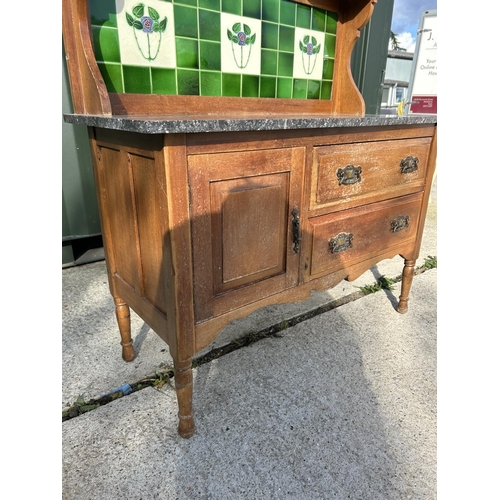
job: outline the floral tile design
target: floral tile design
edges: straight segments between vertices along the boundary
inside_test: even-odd
[[[323,72],[324,51],[325,41],[325,36],[324,32],[309,30],[297,27],[295,30],[293,77],[317,80],[321,80]]]
[[[262,29],[260,20],[226,13],[221,13],[221,68],[223,72],[256,75],[260,75],[261,69],[261,37]]]
[[[331,99],[337,23],[337,14],[288,0],[89,0],[93,39],[97,63],[109,92],[179,95],[224,96],[301,99]]]
[[[170,68],[176,67],[176,56],[174,30],[173,7],[172,3],[156,0],[144,0],[145,4],[139,0],[116,0],[117,25],[119,36],[119,43],[121,58],[121,63],[125,65]]]

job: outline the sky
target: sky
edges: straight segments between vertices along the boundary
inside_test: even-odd
[[[437,0],[394,0],[394,5],[391,29],[396,35],[399,43],[401,47],[407,49],[408,52],[414,52],[418,27],[421,15],[424,11],[429,10],[437,9]]]

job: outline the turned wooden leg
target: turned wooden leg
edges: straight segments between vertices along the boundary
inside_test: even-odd
[[[399,303],[397,309],[398,312],[402,314],[406,313],[408,311],[408,307],[409,293],[411,286],[414,274],[415,266],[415,260],[406,260],[405,258],[405,263],[402,276],[401,294],[399,298]]]
[[[125,361],[130,362],[135,358],[135,354],[131,334],[130,310],[128,305],[119,298],[114,298],[116,315],[121,337],[122,353],[122,357]]]
[[[174,360],[175,376],[175,387],[177,396],[179,412],[178,413],[179,422],[178,427],[178,432],[181,437],[186,438],[190,438],[194,433],[195,428],[192,407],[193,384],[192,363],[192,358],[181,362]]]

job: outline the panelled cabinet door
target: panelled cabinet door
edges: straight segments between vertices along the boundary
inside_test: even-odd
[[[197,322],[219,315],[267,296],[277,293],[298,283],[301,194],[305,156],[303,148],[284,148],[280,149],[189,155],[188,161],[191,201],[191,217],[194,259],[195,313]]]

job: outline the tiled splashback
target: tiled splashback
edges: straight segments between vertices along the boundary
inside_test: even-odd
[[[97,61],[109,92],[128,93],[309,99],[330,99],[334,61],[337,14],[285,0],[90,0],[90,6],[95,53]]]

